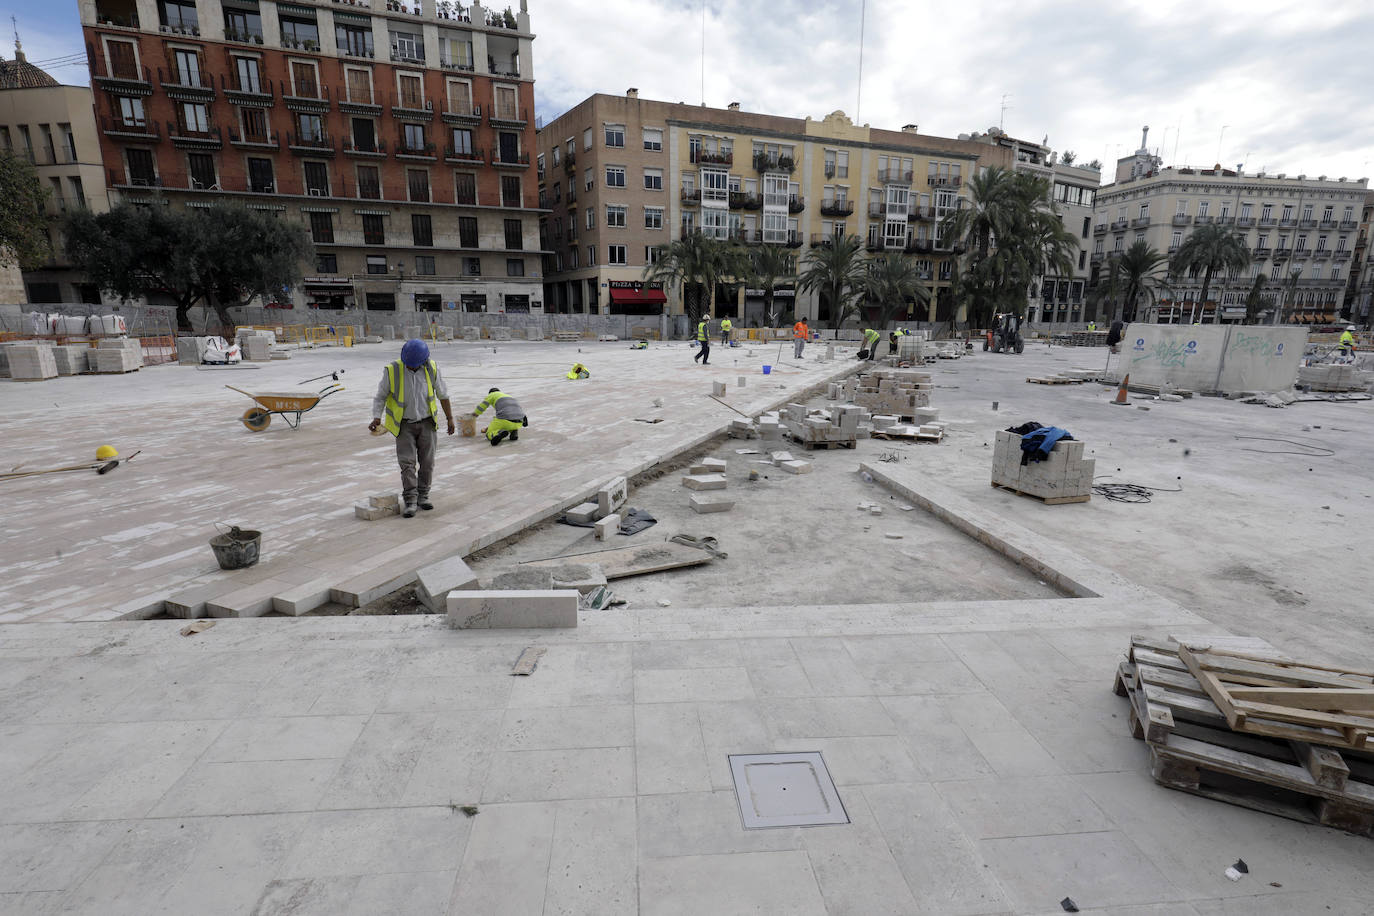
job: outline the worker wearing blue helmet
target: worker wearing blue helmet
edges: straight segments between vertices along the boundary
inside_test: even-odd
[[[456,430],[446,386],[425,342],[417,338],[404,343],[400,358],[387,366],[374,396],[372,414],[369,430],[376,433],[380,426],[396,438],[396,453],[401,472],[405,518],[414,517],[417,509],[429,510],[434,508],[429,496],[437,438],[437,416],[440,405],[447,420],[447,433],[452,436]]]

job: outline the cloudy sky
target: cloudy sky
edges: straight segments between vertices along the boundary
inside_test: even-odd
[[[817,119],[838,108],[878,128],[916,122],[924,133],[949,136],[997,125],[1006,93],[1005,130],[1028,140],[1047,136],[1052,147],[1109,163],[1137,149],[1141,125],[1150,125],[1149,143],[1172,165],[1245,164],[1247,170],[1374,178],[1374,4],[1367,0],[1151,0],[1090,4],[1075,0],[868,0],[865,17],[862,0],[528,0],[534,28],[537,112],[547,122],[593,92],[619,93],[635,85],[643,97],[722,106],[736,100],[746,110]],[[74,3],[63,1],[16,11],[26,52],[36,63],[83,50]],[[53,69],[63,82],[85,83],[84,66]],[[864,25],[862,95],[859,78],[861,21]],[[702,58],[703,17],[705,41],[704,93]]]

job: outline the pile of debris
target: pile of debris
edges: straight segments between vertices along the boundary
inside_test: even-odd
[[[1298,368],[1297,383],[1299,387],[1320,392],[1359,392],[1368,391],[1371,386],[1371,374],[1353,365],[1313,365]]]
[[[1147,742],[1152,758],[1152,776],[1161,785],[1269,813],[1374,837],[1374,674],[1286,659],[1261,639],[1219,638],[1182,642],[1135,637],[1131,641],[1128,660],[1119,664],[1114,691],[1130,701],[1129,718],[1132,735]]]

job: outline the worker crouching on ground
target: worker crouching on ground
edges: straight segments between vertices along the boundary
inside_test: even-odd
[[[698,344],[698,351],[694,358],[694,362],[701,361],[702,365],[709,365],[710,347],[710,342],[708,328],[709,319],[702,318],[697,327],[696,337]]]
[[[888,355],[893,356],[897,354],[899,346],[899,339],[905,335],[904,330],[898,329],[889,333],[888,348]]]
[[[494,408],[495,415],[486,430],[486,435],[491,445],[496,446],[508,436],[511,441],[518,441],[520,429],[528,426],[528,420],[523,410],[515,399],[496,388],[491,388],[488,395],[474,410],[474,415],[480,415],[489,407]]]
[[[403,346],[400,359],[387,365],[374,397],[369,430],[374,432],[381,426],[396,438],[396,453],[401,473],[405,518],[412,518],[418,509],[430,510],[434,508],[429,498],[437,439],[437,415],[440,405],[446,418],[448,435],[454,435],[456,428],[446,387],[435,361],[431,359],[428,347],[421,339],[411,339]]]
[[[589,370],[579,362],[572,367],[566,375],[567,380],[576,380],[589,378],[590,374]]]

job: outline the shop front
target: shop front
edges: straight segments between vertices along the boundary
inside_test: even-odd
[[[623,281],[611,280],[609,284],[609,314],[640,315],[658,315],[662,313],[667,301],[665,293],[659,284],[647,284],[641,281]]]

